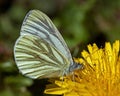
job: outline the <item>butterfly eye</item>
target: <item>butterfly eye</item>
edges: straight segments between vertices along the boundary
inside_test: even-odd
[[[83,65],[81,64],[77,64],[79,63],[74,62],[74,64],[69,67],[69,72],[71,72],[75,70],[82,69],[83,67]]]

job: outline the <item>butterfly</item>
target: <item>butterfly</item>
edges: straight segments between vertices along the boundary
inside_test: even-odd
[[[68,74],[72,72],[73,70],[80,69],[82,65],[80,64],[75,63],[72,58],[71,54],[63,38],[55,26],[49,18],[49,17],[42,12],[38,10],[32,10],[28,12],[25,18],[21,27],[20,35],[18,39],[16,40],[14,48],[14,55],[15,61],[19,70],[22,74],[27,76],[33,79],[51,78],[63,76]]]

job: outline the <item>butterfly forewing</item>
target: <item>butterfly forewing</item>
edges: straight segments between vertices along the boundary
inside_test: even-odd
[[[35,10],[33,10],[29,12],[26,16],[22,25],[21,30],[21,35],[29,35],[27,34],[38,36],[38,38],[42,38],[43,39],[47,42],[52,45],[57,49],[69,60],[71,65],[73,64],[73,61],[69,50],[66,44],[61,35],[58,31],[57,29],[49,18],[50,17],[48,17],[43,13],[41,11]]]
[[[34,79],[39,78],[44,78],[57,77],[62,76],[65,71],[69,71],[68,70],[70,63],[64,56],[61,52],[52,45],[47,42],[43,39],[33,35],[24,35],[19,37],[15,45],[14,53],[15,57],[15,60],[18,67],[21,72],[25,75],[29,77]]]

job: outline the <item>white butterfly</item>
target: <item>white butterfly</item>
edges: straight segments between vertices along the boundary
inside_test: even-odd
[[[59,77],[65,75],[66,75],[76,69],[77,69],[81,68],[81,64],[77,64],[73,62],[70,52],[64,40],[61,35],[52,22],[46,15],[38,10],[31,10],[26,16],[23,22],[20,33],[20,37],[17,40],[14,47],[14,55],[16,63],[18,67],[22,74],[34,79],[41,78],[46,78]]]

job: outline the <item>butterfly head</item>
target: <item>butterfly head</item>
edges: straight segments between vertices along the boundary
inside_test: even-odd
[[[83,65],[75,62],[74,61],[73,66],[72,64],[69,68],[69,72],[71,72],[75,70],[83,69]]]

